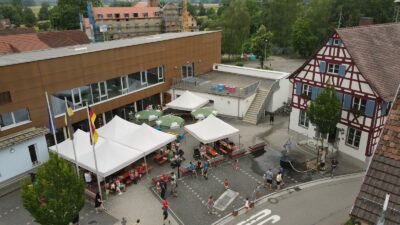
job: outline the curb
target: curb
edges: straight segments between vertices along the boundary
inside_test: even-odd
[[[271,198],[275,198],[288,194],[292,193],[294,188],[301,188],[302,190],[308,188],[319,185],[329,183],[336,181],[351,179],[362,177],[365,175],[365,172],[360,172],[358,173],[349,174],[345,175],[341,175],[333,178],[323,178],[315,180],[305,183],[302,184],[289,187],[283,189],[278,192],[274,192],[256,199],[254,203],[255,206],[260,205],[266,202]],[[244,214],[244,206],[243,206],[235,210],[238,212],[237,216],[233,216],[232,214],[229,214],[212,223],[212,225],[223,225],[229,222],[230,222],[238,216]]]

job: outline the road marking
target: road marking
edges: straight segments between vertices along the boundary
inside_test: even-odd
[[[262,225],[266,224],[269,222],[271,223],[269,224],[274,224],[280,221],[280,216],[276,215],[274,215],[268,216],[270,215],[272,211],[268,209],[265,209],[261,211],[252,216],[245,220],[237,224],[238,225],[254,225],[252,224]]]

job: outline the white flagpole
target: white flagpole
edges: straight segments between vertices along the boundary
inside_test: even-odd
[[[73,138],[70,137],[73,135],[69,129],[68,124],[68,120],[66,125],[69,134],[69,138],[71,139],[74,155],[76,170],[78,178],[80,175],[79,171],[79,167],[77,159],[76,150]],[[68,98],[64,97],[65,102],[66,112],[65,111],[66,115],[68,112],[68,108],[67,99]],[[67,120],[67,114],[65,118]]]
[[[53,130],[53,136],[55,143],[56,147],[56,151],[57,155],[59,151],[58,147],[58,144],[55,133],[56,133],[56,131],[54,123],[54,119],[52,113],[52,109],[51,111],[49,100],[47,91],[45,92],[47,104],[49,116],[50,118],[50,130]]]
[[[86,103],[86,107],[87,111],[88,121],[90,132],[91,142],[93,150],[94,160],[95,164],[96,174],[98,186],[100,196],[101,200],[103,200],[101,187],[100,182],[99,176],[98,173],[98,169],[96,156],[95,149],[94,139],[92,134],[91,119],[90,117],[88,103]]]

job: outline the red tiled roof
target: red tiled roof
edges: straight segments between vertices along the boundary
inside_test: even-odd
[[[158,7],[148,7],[138,6],[134,6],[132,7],[93,7],[93,15],[95,19],[108,19],[106,14],[112,14],[113,18],[111,19],[116,19],[114,14],[118,13],[120,14],[120,18],[118,19],[125,19],[124,13],[128,13],[129,14],[129,18],[144,18],[142,14],[148,12],[148,18],[152,18],[156,17],[154,12],[159,12],[162,10]],[[133,17],[133,13],[138,13],[138,17]],[[102,14],[104,18],[98,18],[98,14]]]
[[[14,35],[0,36],[0,43],[4,43],[0,47],[0,54],[7,54],[11,53],[32,51],[53,48],[90,43],[90,41],[86,35],[86,34],[78,30],[68,30],[70,31],[52,32],[38,33],[22,34]]]
[[[36,33],[36,30],[33,28],[11,28],[13,29],[8,29],[0,30],[0,36],[8,35],[25,34],[32,33]]]
[[[336,30],[349,53],[366,80],[385,101],[391,101],[395,96],[396,91],[400,82],[400,65],[399,61],[400,57],[400,23],[390,23],[388,24],[384,24],[338,29]]]
[[[375,224],[382,211],[382,207],[385,199],[385,194],[390,194],[389,204],[385,216],[385,225],[396,225],[400,224],[400,211],[398,211],[400,207],[400,123],[400,93],[398,93],[390,113],[371,163],[368,169],[364,180],[350,215],[354,218],[367,222],[369,224]]]

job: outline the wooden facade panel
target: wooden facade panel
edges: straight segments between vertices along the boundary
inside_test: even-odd
[[[0,106],[0,113],[12,111],[24,107],[28,107],[30,113],[31,123],[2,131],[0,131],[0,137],[34,126],[39,127],[48,125],[46,106],[45,91],[47,90],[50,94],[129,74],[158,66],[164,65],[164,79],[165,83],[149,88],[93,106],[94,111],[99,114],[140,100],[169,89],[173,78],[181,79],[181,66],[187,62],[194,63],[196,76],[211,71],[214,63],[220,63],[221,51],[221,32],[213,32],[200,35],[163,41],[147,44],[113,49],[46,60],[0,67],[0,91],[11,91],[12,103]],[[86,110],[79,110],[74,116],[73,121],[77,122],[86,118]],[[63,118],[57,118],[58,127],[63,126]]]

